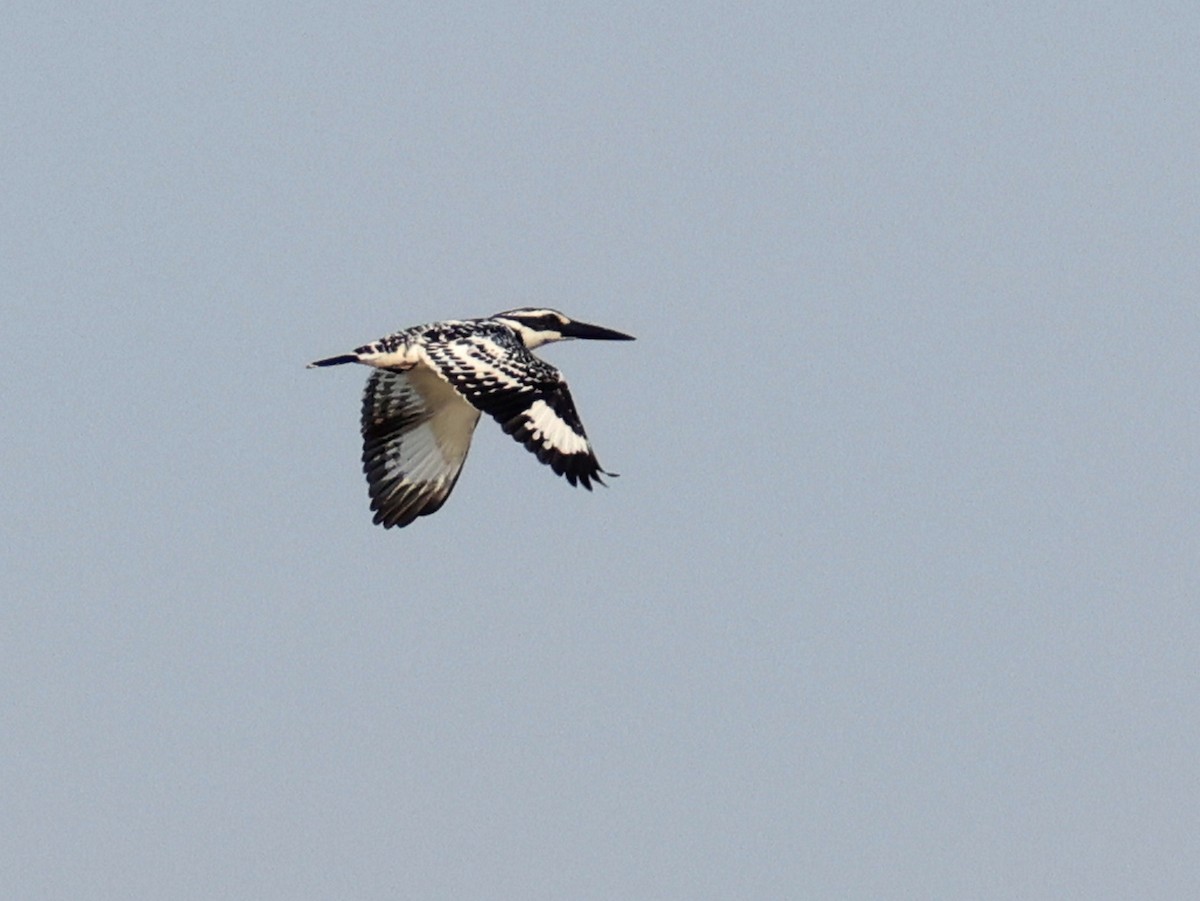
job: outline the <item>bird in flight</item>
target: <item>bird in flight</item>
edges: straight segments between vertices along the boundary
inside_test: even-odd
[[[631,335],[573,320],[552,309],[518,308],[486,318],[435,322],[402,330],[344,354],[311,362],[309,368],[359,363],[374,367],[366,385],[362,409],[363,461],[375,523],[387,528],[408,526],[419,516],[433,514],[444,504],[459,477],[481,411],[493,417],[504,430],[570,483],[591,490],[593,482],[604,484],[601,475],[613,476],[599,466],[562,374],[530,351],[542,345],[566,339],[634,340]]]

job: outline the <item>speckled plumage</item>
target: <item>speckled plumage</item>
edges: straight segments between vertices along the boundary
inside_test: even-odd
[[[523,308],[484,319],[442,321],[405,329],[355,349],[352,353],[317,361],[310,366],[327,366],[356,361],[377,368],[368,379],[362,409],[363,462],[376,523],[386,527],[403,526],[440,508],[454,487],[466,457],[480,413],[486,413],[558,475],[589,490],[606,475],[595,456],[567,386],[558,370],[531,353],[531,347],[571,337],[632,341],[628,335],[570,320],[557,311]]]

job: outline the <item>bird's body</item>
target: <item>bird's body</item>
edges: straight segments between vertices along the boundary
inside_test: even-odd
[[[529,352],[542,344],[570,338],[633,340],[629,335],[571,320],[554,310],[524,308],[481,319],[440,321],[399,331],[345,354],[316,361],[310,367],[360,363],[376,368],[367,381],[362,410],[363,462],[376,523],[387,527],[408,525],[419,516],[431,514],[442,506],[457,480],[481,412],[496,418],[504,430],[570,482],[590,489],[604,474],[587,438],[565,381],[557,369]]]

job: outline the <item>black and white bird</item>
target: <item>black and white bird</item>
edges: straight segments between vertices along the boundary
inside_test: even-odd
[[[387,527],[402,527],[441,508],[458,480],[481,411],[495,418],[505,431],[571,483],[591,490],[593,482],[604,484],[601,475],[614,476],[600,468],[563,377],[557,369],[531,353],[538,346],[566,339],[634,340],[631,335],[573,320],[552,309],[520,308],[479,319],[441,321],[402,330],[344,354],[312,362],[308,368],[358,363],[376,367],[367,380],[362,410],[363,461],[375,523]]]

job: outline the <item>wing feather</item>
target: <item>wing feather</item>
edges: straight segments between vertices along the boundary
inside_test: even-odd
[[[557,369],[531,353],[507,330],[500,329],[492,333],[469,335],[427,350],[432,364],[473,406],[494,418],[506,432],[573,485],[579,484],[591,491],[593,482],[603,484],[602,475],[616,475],[602,469],[591,446],[567,385]]]
[[[375,523],[388,527],[404,527],[420,516],[433,513],[442,506],[459,478],[480,413],[456,391],[422,364],[403,371],[377,369],[371,373],[365,388],[362,413],[363,469],[367,479]]]

